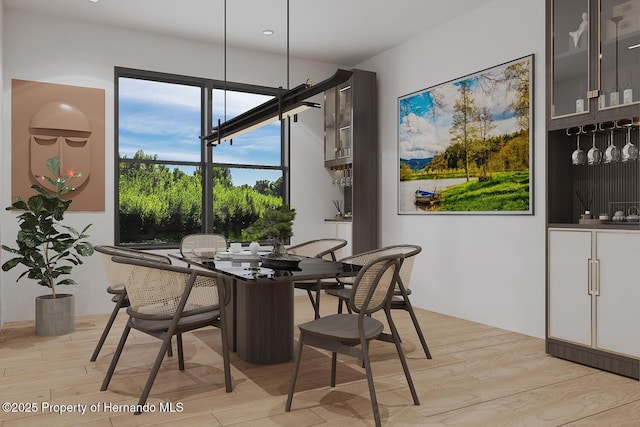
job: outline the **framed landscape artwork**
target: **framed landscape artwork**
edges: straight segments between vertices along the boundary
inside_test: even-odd
[[[533,214],[533,193],[532,164],[533,154],[532,133],[533,54],[510,62],[400,97],[398,101],[398,153],[399,161],[398,214]]]

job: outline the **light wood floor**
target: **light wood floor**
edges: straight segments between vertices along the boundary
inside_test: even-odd
[[[160,425],[219,426],[345,426],[374,425],[365,376],[357,360],[345,357],[338,367],[338,387],[329,387],[330,355],[313,349],[305,350],[291,413],[283,412],[293,363],[268,366],[249,365],[231,354],[233,393],[224,392],[219,331],[213,328],[185,335],[186,371],[178,372],[176,358],[166,359],[152,390],[150,400],[157,412],[137,416],[113,411],[115,406],[136,404],[159,343],[156,339],[132,332],[108,391],[99,392],[101,383],[126,317],[123,311],[96,363],[88,361],[107,317],[103,315],[77,317],[75,333],[58,337],[35,337],[30,322],[7,323],[0,333],[0,402],[37,403],[38,413],[0,413],[1,427],[81,425],[106,426]],[[469,426],[627,426],[640,425],[640,382],[546,356],[542,340],[418,309],[418,316],[433,355],[433,360],[426,360],[407,313],[394,312],[421,404],[414,407],[392,344],[377,342],[372,344],[372,362],[382,423],[389,426],[461,425]],[[312,319],[312,310],[305,295],[296,298],[296,323]],[[53,405],[80,405],[87,405],[87,413],[55,413]],[[159,402],[182,404],[182,412],[159,412]],[[336,306],[332,297],[324,296],[323,313],[329,314]],[[100,405],[100,410],[91,412],[91,405]],[[43,412],[43,402],[52,408]],[[105,405],[113,405],[111,410],[105,410]]]

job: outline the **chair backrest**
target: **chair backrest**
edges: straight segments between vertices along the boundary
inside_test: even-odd
[[[112,261],[112,257],[116,256],[125,257],[170,265],[172,260],[168,257],[163,255],[151,253],[131,248],[127,248],[105,245],[98,245],[93,247],[95,251],[100,253],[110,287],[114,290],[120,290],[124,289],[124,281],[121,269]]]
[[[363,265],[375,258],[386,255],[398,255],[399,257],[401,266],[399,274],[399,278],[406,290],[410,287],[410,282],[415,256],[421,252],[421,246],[410,244],[400,244],[385,247],[343,258],[339,261],[346,263],[359,265]],[[346,277],[338,280],[346,284],[352,283],[354,279]]]
[[[121,257],[114,257],[113,261],[126,271],[126,280],[125,285],[130,304],[128,311],[131,316],[154,319],[171,318],[177,313],[181,315],[194,314],[219,308],[223,310],[219,301],[228,302],[229,293],[222,290],[227,284],[220,275],[208,271],[194,270],[189,268],[156,263]]]
[[[343,248],[347,245],[347,241],[345,239],[331,238],[326,238],[322,239],[316,239],[301,243],[287,248],[287,253],[294,255],[297,255],[310,257],[321,258],[334,261],[340,258]]]
[[[367,315],[382,309],[387,301],[391,298],[397,279],[398,271],[400,267],[399,256],[392,254],[388,254],[373,259],[363,266],[354,280],[349,300],[349,305],[352,311],[358,313],[363,313]]]
[[[193,257],[202,257],[211,258],[218,252],[227,250],[228,245],[225,237],[218,234],[200,233],[186,235],[182,238],[180,246],[180,252],[182,256],[186,258]]]

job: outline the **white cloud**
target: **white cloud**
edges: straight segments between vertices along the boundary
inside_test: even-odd
[[[411,113],[403,117],[403,122],[400,127],[399,142],[399,149],[400,157],[407,159],[432,157],[435,153],[444,151],[449,144],[448,135],[442,136],[435,125],[431,122],[423,117]]]

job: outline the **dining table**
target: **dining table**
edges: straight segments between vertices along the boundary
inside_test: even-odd
[[[216,256],[212,258],[185,256],[179,253],[172,253],[168,255],[189,264],[217,272],[229,278],[232,284],[230,302],[226,309],[227,322],[231,349],[244,361],[255,364],[277,364],[293,360],[294,336],[294,283],[298,281],[316,281],[319,292],[321,281],[334,278],[356,276],[362,266],[335,261],[299,256],[300,261],[295,268],[279,269],[265,268],[262,264],[260,256],[248,253],[234,256]]]

